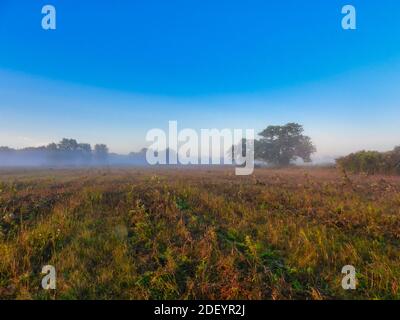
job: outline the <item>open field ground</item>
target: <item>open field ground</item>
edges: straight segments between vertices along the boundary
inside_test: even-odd
[[[236,177],[232,168],[207,170],[147,169],[16,170],[0,170],[0,299],[277,299],[400,299],[400,177],[345,176],[334,168],[297,168],[280,170],[256,169],[254,176]],[[57,273],[57,290],[47,292],[41,288],[41,268],[47,264],[55,266]],[[358,283],[356,290],[344,290],[341,285],[343,266],[350,264],[356,268]]]

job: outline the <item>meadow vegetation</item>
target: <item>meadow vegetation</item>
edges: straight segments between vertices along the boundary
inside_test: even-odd
[[[238,177],[231,168],[217,169],[146,169],[0,170],[0,299],[400,299],[400,177],[390,176],[345,175],[334,168],[256,169],[254,175]],[[57,291],[46,291],[41,288],[41,268],[48,264],[55,266],[57,273]],[[343,290],[341,268],[348,263],[356,267],[358,283],[356,290]]]
[[[349,171],[353,173],[363,173],[371,175],[376,174],[400,175],[400,146],[399,146],[388,152],[368,151],[362,151],[350,154],[350,155],[337,159],[338,165],[343,169]]]

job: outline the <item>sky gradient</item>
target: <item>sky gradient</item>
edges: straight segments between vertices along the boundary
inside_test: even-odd
[[[302,123],[317,146],[319,156],[335,156],[362,149],[387,150],[400,143],[400,2],[395,0],[348,1],[296,0],[270,1],[207,1],[162,0],[119,1],[1,0],[0,5],[0,144],[16,147],[35,146],[70,137],[89,143],[106,142],[112,151],[124,153],[137,150],[145,145],[144,138],[148,129],[166,128],[169,120],[177,120],[180,128],[254,128],[258,133],[269,124]],[[50,3],[57,8],[57,30],[46,31],[41,28],[41,7]],[[355,5],[357,12],[357,30],[342,30],[341,25],[341,7],[346,4]]]

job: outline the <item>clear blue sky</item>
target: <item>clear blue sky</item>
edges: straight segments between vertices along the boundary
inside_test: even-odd
[[[254,128],[259,131],[268,125],[296,121],[305,125],[306,131],[315,141],[321,155],[335,155],[362,148],[387,149],[400,142],[399,116],[400,50],[400,2],[396,0],[345,1],[329,0],[238,1],[234,0],[137,0],[133,1],[57,0],[0,0],[0,144],[18,147],[46,143],[67,136],[89,143],[106,142],[114,152],[128,152],[143,147],[146,130],[156,127],[166,127],[168,120],[178,120],[181,127],[206,128]],[[57,30],[45,32],[41,27],[41,7],[50,3],[57,8]],[[341,29],[341,7],[346,4],[353,4],[357,11],[357,30],[347,31]]]

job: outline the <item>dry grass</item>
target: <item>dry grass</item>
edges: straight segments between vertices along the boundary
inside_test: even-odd
[[[0,298],[7,299],[307,299],[398,299],[400,274],[400,177],[343,176],[333,169],[297,169],[277,170],[257,169],[251,177],[235,177],[232,169],[188,170],[91,169],[87,170],[30,170],[0,171]],[[41,289],[41,267],[47,264],[55,265],[57,272],[57,290],[52,292]],[[355,265],[357,272],[358,290],[348,291],[341,288],[341,268],[347,264]]]

